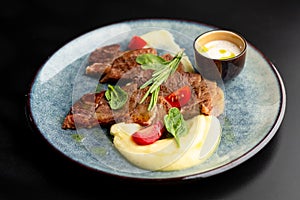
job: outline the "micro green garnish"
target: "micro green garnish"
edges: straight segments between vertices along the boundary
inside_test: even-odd
[[[137,57],[136,62],[140,64],[143,69],[150,69],[154,70],[154,71],[151,78],[141,86],[140,87],[141,89],[145,88],[150,85],[151,85],[145,94],[140,102],[141,103],[143,103],[147,97],[151,94],[151,98],[150,103],[148,107],[148,110],[152,110],[152,108],[156,105],[160,88],[160,85],[167,80],[169,76],[173,74],[176,70],[178,66],[183,55],[183,50],[182,50],[176,54],[172,60],[168,61],[167,61],[160,57],[156,55],[152,54],[144,54]]]
[[[180,147],[180,144],[179,137],[184,135],[186,134],[188,129],[187,126],[186,122],[183,117],[183,116],[178,108],[174,107],[172,107],[169,111],[167,115],[164,116],[164,124],[168,132],[174,137],[176,141],[178,146]]]
[[[108,89],[106,90],[105,95],[106,99],[107,99],[110,106],[113,110],[119,109],[123,107],[127,101],[128,97],[128,95],[120,86],[116,85],[117,86],[113,86],[109,84],[108,85]]]

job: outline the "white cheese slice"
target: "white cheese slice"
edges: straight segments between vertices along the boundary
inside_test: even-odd
[[[147,47],[152,47],[156,49],[160,49],[168,52],[173,56],[177,53],[182,49],[175,41],[173,36],[169,31],[165,30],[155,30],[139,36],[147,42]],[[188,56],[184,55],[181,61],[183,65],[186,72],[194,72],[194,69],[190,60]]]

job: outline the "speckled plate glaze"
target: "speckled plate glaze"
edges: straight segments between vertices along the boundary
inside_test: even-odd
[[[179,45],[185,49],[189,57],[193,60],[192,42],[198,35],[215,27],[195,22],[163,19],[143,19],[139,20],[127,21],[102,27],[81,36],[66,44],[48,59],[38,72],[34,80],[28,96],[29,119],[46,140],[64,155],[85,166],[100,172],[120,177],[145,180],[185,180],[211,176],[221,173],[237,166],[256,154],[273,138],[283,119],[286,105],[286,95],[284,85],[280,75],[273,64],[258,50],[249,43],[245,67],[239,76],[233,80],[224,84],[225,92],[225,117],[220,145],[214,154],[205,162],[189,169],[170,172],[162,172],[142,170],[130,164],[119,154],[105,134],[92,130],[80,132],[81,136],[86,134],[94,135],[85,140],[76,139],[79,133],[75,130],[65,130],[61,129],[62,122],[74,100],[84,93],[95,90],[96,80],[83,75],[84,67],[87,61],[87,56],[97,47],[116,42],[126,45],[133,34],[140,34],[158,29],[165,29],[170,31]]]

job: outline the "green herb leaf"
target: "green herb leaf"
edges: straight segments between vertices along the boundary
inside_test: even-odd
[[[179,109],[175,107],[172,107],[169,111],[167,115],[164,116],[164,123],[167,130],[175,139],[179,147],[180,145],[179,137],[181,136],[183,136],[187,133],[188,127],[187,129],[187,125]]]
[[[123,107],[127,101],[128,97],[128,94],[119,86],[113,86],[109,84],[108,87],[108,88],[105,93],[105,96],[108,101],[109,104],[111,108],[112,109],[114,110],[119,109]]]
[[[178,66],[183,55],[183,50],[182,50],[178,53],[177,53],[171,61],[167,61],[160,57],[152,54],[144,54],[137,57],[136,61],[140,64],[141,64],[143,69],[153,69],[154,71],[152,75],[152,78],[150,79],[142,85],[141,84],[140,88],[145,88],[150,85],[151,85],[146,93],[140,102],[141,103],[143,103],[147,97],[151,94],[151,99],[150,103],[148,107],[148,110],[152,110],[155,106],[157,102],[159,91],[160,85],[167,80],[169,76],[173,74],[176,70]]]
[[[150,69],[155,70],[159,69],[164,66],[166,61],[161,57],[153,54],[141,54],[143,55],[139,55],[136,59],[136,62],[140,64],[141,64],[142,69]]]

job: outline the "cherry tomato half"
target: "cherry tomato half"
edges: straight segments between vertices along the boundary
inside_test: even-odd
[[[164,126],[162,122],[159,121],[151,125],[132,134],[132,138],[135,143],[141,145],[148,145],[153,143],[159,139],[162,135]]]
[[[147,42],[145,40],[138,36],[133,36],[128,45],[128,48],[131,50],[140,49],[147,45]]]
[[[172,105],[170,106],[180,108],[184,105],[187,104],[191,97],[191,90],[189,86],[185,86],[181,88],[172,93],[165,97],[165,99]]]

